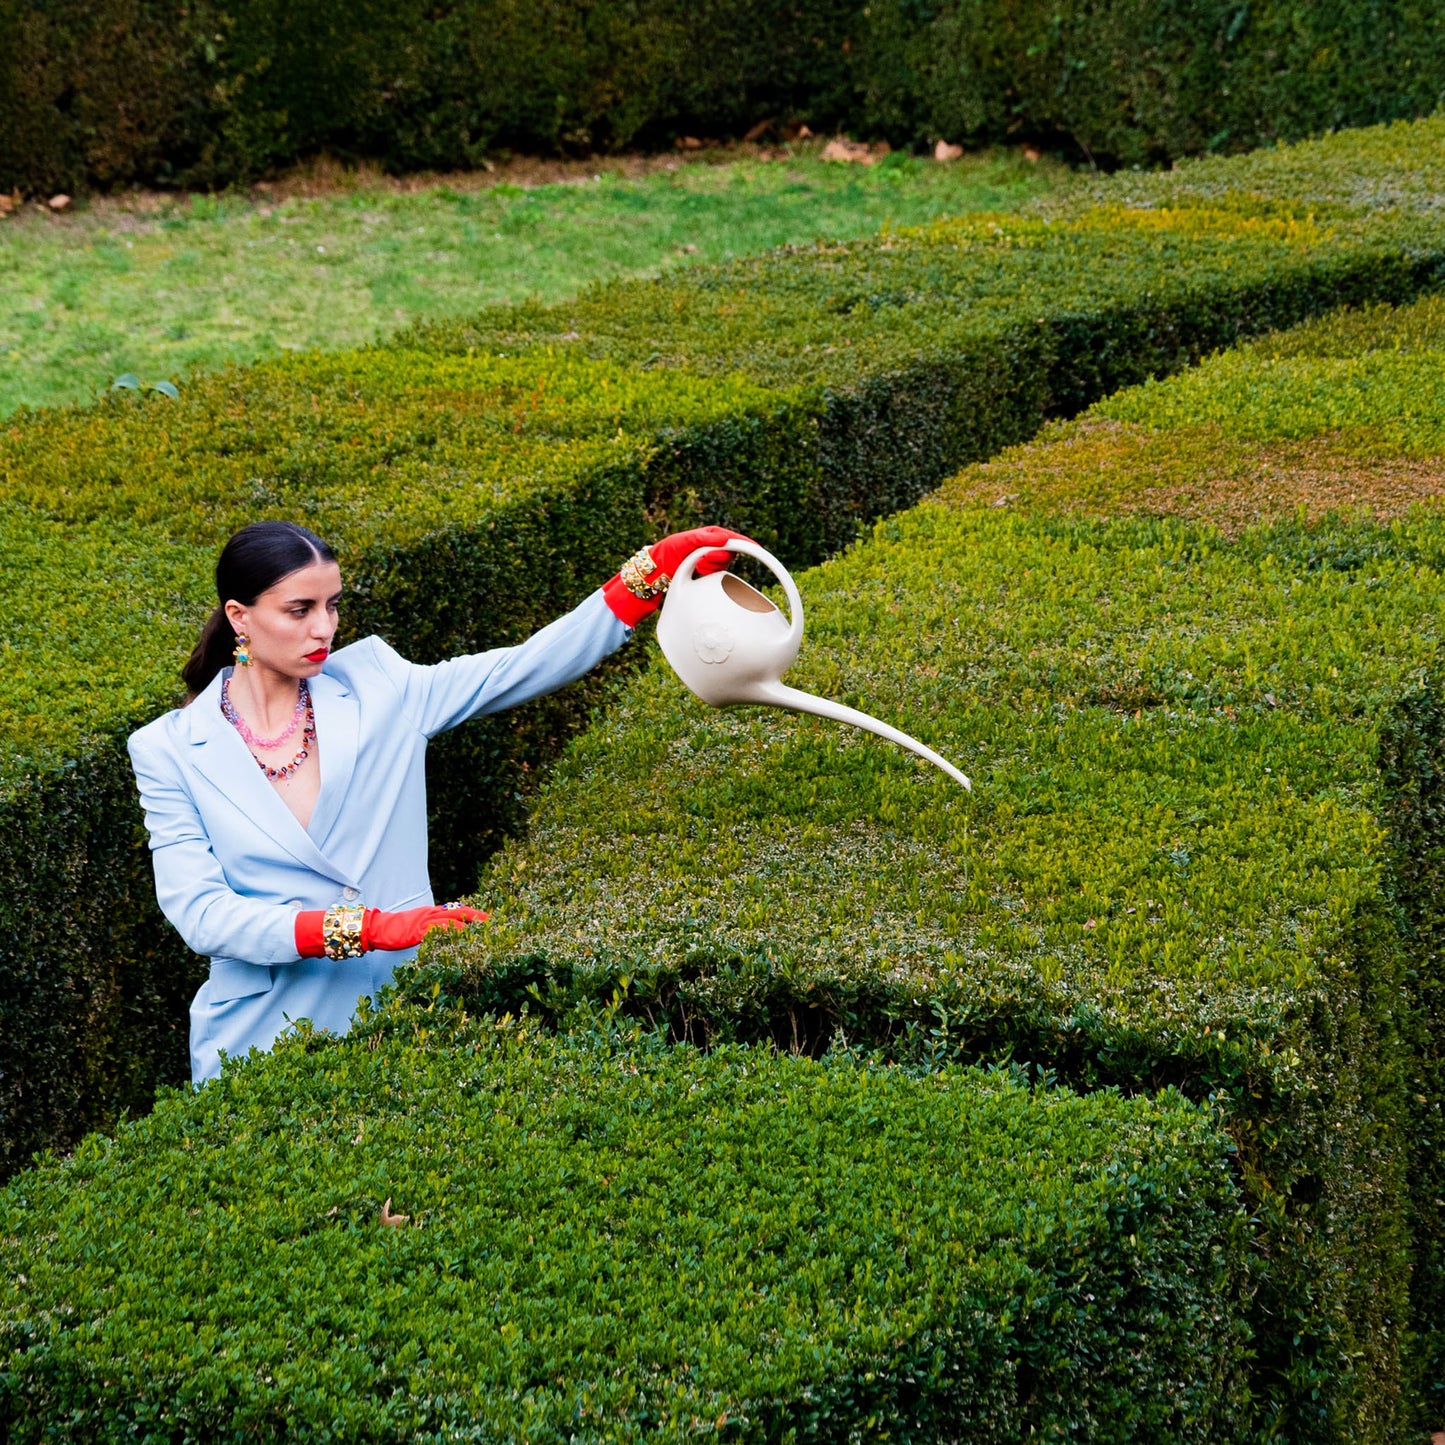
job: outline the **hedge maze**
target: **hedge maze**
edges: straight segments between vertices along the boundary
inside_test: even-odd
[[[5,612],[43,583],[79,600],[23,634],[0,684],[8,768],[3,938],[49,899],[76,926],[0,956],[10,1158],[75,1134],[177,1077],[183,1009],[136,1011],[132,998],[182,999],[196,978],[155,919],[117,739],[175,699],[166,675],[200,616],[214,546],[260,502],[338,539],[357,633],[376,630],[419,659],[518,635],[584,593],[650,531],[707,515],[749,530],[799,568],[810,631],[790,683],[887,716],[973,776],[972,798],[902,751],[810,718],[705,711],[663,667],[635,668],[437,752],[436,875],[493,847],[475,889],[493,924],[447,940],[344,1040],[298,1038],[16,1177],[0,1196],[0,1234],[16,1263],[0,1315],[0,1421],[26,1441],[69,1419],[95,1438],[727,1439],[1396,1441],[1445,1410],[1442,1059],[1441,461],[1445,448],[1438,120],[1104,183],[1063,206],[798,251],[412,332],[390,347],[223,373],[168,409],[126,404],[17,420],[0,443],[4,525],[34,569]],[[521,834],[518,779],[560,751]],[[60,675],[88,698],[22,729]],[[133,648],[104,647],[112,616],[132,618]]]

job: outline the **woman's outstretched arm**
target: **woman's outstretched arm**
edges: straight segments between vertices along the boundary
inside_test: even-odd
[[[672,535],[646,549],[655,561],[653,570],[637,580],[643,597],[622,579],[631,573],[626,568],[573,609],[520,644],[462,656],[431,665],[411,664],[380,638],[371,638],[374,660],[401,696],[403,713],[428,738],[475,716],[498,712],[553,691],[581,677],[624,643],[637,621],[660,605],[665,584],[658,588],[655,577],[669,574],[690,552],[739,534],[715,526]],[[698,567],[703,573],[726,566],[731,554],[718,551]]]
[[[624,643],[632,630],[613,615],[598,592],[520,644],[456,657],[428,666],[407,661],[380,637],[369,638],[373,661],[399,694],[403,713],[419,732],[430,738],[472,717],[500,711],[554,691],[585,674]]]

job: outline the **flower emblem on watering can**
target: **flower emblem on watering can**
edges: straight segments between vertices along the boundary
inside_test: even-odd
[[[704,663],[716,665],[725,662],[735,648],[735,639],[731,630],[719,622],[706,622],[697,626],[692,632],[692,644],[697,655]]]

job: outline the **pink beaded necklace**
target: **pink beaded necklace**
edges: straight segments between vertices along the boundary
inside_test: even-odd
[[[295,708],[289,725],[273,739],[263,739],[253,733],[235,708],[229,697],[229,679],[224,679],[221,705],[223,713],[237,729],[248,745],[256,748],[271,749],[279,746],[293,734],[309,703],[309,692],[305,680],[301,679]]]
[[[252,756],[270,779],[283,779],[295,772],[306,760],[316,738],[313,708],[307,680],[301,679],[296,707],[289,726],[273,740],[259,739],[249,728],[236,709],[229,696],[229,677],[223,681],[220,704],[223,715],[238,731],[250,748],[268,749],[278,746],[293,734],[301,718],[305,717],[302,746],[289,763],[279,768],[272,768],[252,752]]]

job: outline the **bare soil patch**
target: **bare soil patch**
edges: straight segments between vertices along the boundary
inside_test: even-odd
[[[1213,425],[1156,433],[1108,418],[1087,418],[1030,445],[969,469],[942,490],[949,504],[1009,506],[1031,511],[1071,512],[1102,519],[1119,514],[1170,516],[1213,524],[1231,538],[1253,526],[1292,517],[1313,521],[1329,513],[1350,512],[1387,520],[1445,497],[1445,456],[1401,457],[1372,446],[1368,431],[1265,444],[1234,441]]]

